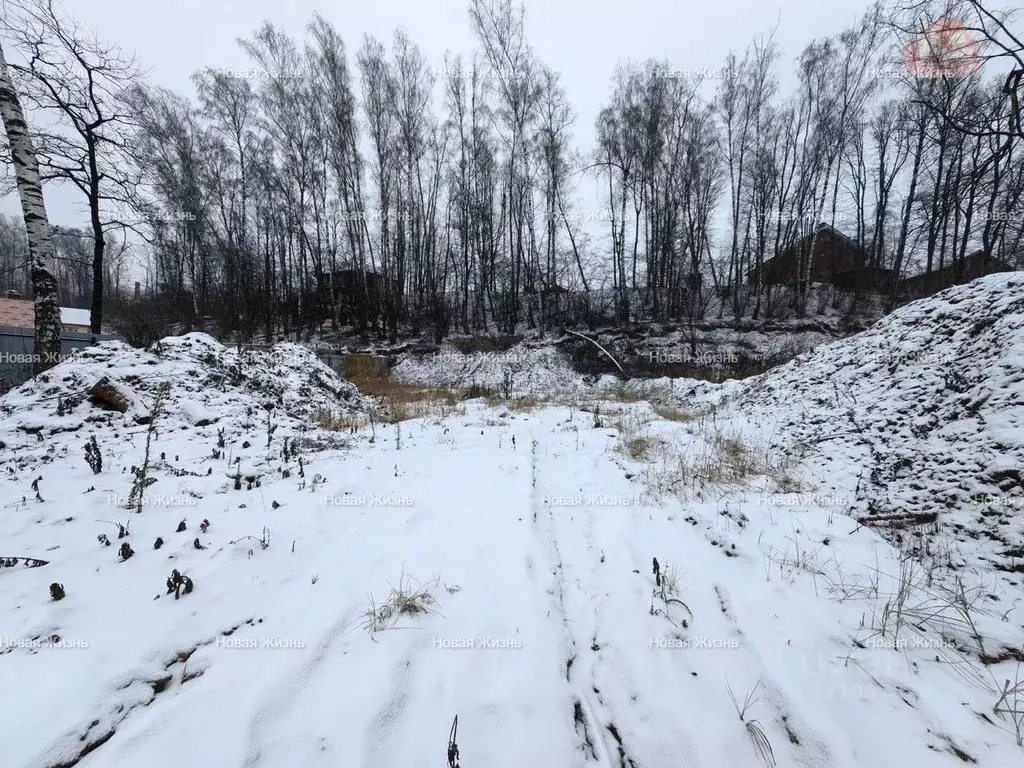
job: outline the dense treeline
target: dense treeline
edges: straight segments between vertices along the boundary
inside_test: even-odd
[[[315,15],[298,41],[268,23],[242,41],[251,71],[198,70],[193,99],[139,82],[135,60],[87,38],[80,40],[106,89],[99,101],[60,108],[41,86],[58,78],[59,69],[37,65],[16,68],[37,109],[53,108],[73,128],[41,140],[51,178],[77,185],[90,205],[91,227],[62,245],[70,265],[91,261],[100,299],[70,266],[62,296],[90,296],[94,313],[102,311],[102,286],[128,294],[123,263],[110,268],[112,229],[145,237],[143,283],[190,323],[206,319],[220,332],[250,338],[345,324],[393,340],[407,331],[433,334],[498,332],[649,319],[693,324],[706,316],[752,318],[809,311],[810,263],[804,257],[791,284],[763,285],[761,265],[828,222],[868,251],[868,266],[896,276],[960,266],[976,248],[1019,267],[1024,233],[1024,153],[1015,92],[997,67],[921,76],[899,53],[918,33],[900,27],[901,9],[872,7],[855,26],[809,44],[794,58],[767,36],[728,58],[716,73],[703,77],[675,69],[670,59],[618,65],[606,105],[596,117],[596,145],[581,154],[573,145],[574,113],[557,73],[542,62],[527,41],[525,11],[512,0],[471,0],[469,8],[478,50],[430,63],[408,33],[399,29],[388,44],[368,36],[351,47],[328,21]],[[17,234],[0,220],[0,268],[16,272]],[[48,0],[33,0],[52,12],[16,40],[44,39],[61,20]],[[795,61],[797,85],[784,93],[779,81]],[[1003,35],[1000,42],[1021,62],[1016,37]],[[596,177],[601,199],[586,199]]]
[[[89,309],[92,298],[92,267],[93,245],[90,232],[80,229],[55,227],[53,237],[55,268],[60,306]],[[25,230],[20,217],[0,213],[0,283],[5,291],[10,291],[24,298],[30,298],[32,294],[31,281],[28,266],[28,249]],[[106,263],[107,283],[117,291],[122,290],[129,262],[129,253],[123,243],[119,243]]]

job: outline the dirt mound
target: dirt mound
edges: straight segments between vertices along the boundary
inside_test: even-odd
[[[905,306],[859,335],[820,348],[739,387],[731,404],[737,413],[778,426],[778,447],[802,445],[823,475],[851,491],[855,516],[868,523],[899,528],[901,523],[928,523],[955,532],[956,540],[992,542],[976,553],[1002,570],[1016,567],[1001,554],[1024,537],[1024,287],[1024,274],[1008,273],[983,278]]]
[[[341,416],[370,409],[372,403],[313,354],[299,345],[283,343],[263,352],[239,351],[222,345],[206,334],[194,333],[165,339],[142,351],[117,341],[108,341],[89,348],[0,398],[0,440],[8,451],[39,448],[48,436],[79,431],[87,423],[106,424],[115,428],[147,424],[161,388],[168,387],[159,418],[160,429],[212,428],[233,435],[257,425],[301,432],[313,426],[317,412],[329,410]]]

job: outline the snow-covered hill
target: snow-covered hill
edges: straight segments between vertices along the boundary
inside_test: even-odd
[[[203,335],[167,340],[149,353],[103,344],[0,400],[0,690],[0,765],[4,768],[169,768],[190,765],[392,768],[443,765],[455,714],[462,768],[656,768],[776,765],[839,768],[1018,764],[1024,756],[1011,709],[1024,710],[1024,610],[1016,481],[1020,467],[1024,279],[1002,274],[905,308],[861,336],[830,345],[756,379],[717,386],[693,381],[642,382],[653,406],[616,382],[573,379],[554,356],[525,367],[519,383],[552,387],[553,404],[470,402],[448,407],[446,415],[395,424],[357,426],[370,404],[298,347],[249,364]],[[115,378],[133,402],[125,414],[102,409],[84,394],[102,375]],[[150,440],[142,512],[125,508]],[[163,383],[171,384],[162,415],[146,421]],[[104,462],[95,473],[84,452],[93,435]],[[328,410],[344,428],[328,432],[316,425]],[[172,570],[191,582],[175,599]]]
[[[855,513],[871,525],[894,524],[900,520],[934,518],[938,536],[952,547],[947,561],[958,567],[986,563],[1019,584],[1024,568],[1024,274],[1012,273],[983,278],[902,308],[857,337],[828,345],[735,389],[731,412],[751,418],[783,437],[778,446],[799,444],[815,458],[820,477],[857,494]]]
[[[161,407],[160,426],[163,430],[184,430],[194,439],[222,434],[233,438],[256,423],[284,434],[307,429],[322,411],[344,416],[365,411],[372,403],[311,352],[296,344],[282,343],[262,352],[227,348],[205,334],[193,333],[163,340],[144,351],[113,340],[76,352],[74,357],[0,398],[0,435],[5,453],[3,461],[13,458],[20,466],[30,466],[37,460],[48,461],[94,434],[109,442],[123,430],[137,435],[139,425],[147,424],[162,385],[170,385]],[[100,406],[90,394],[93,386],[106,378],[128,405],[124,413]]]

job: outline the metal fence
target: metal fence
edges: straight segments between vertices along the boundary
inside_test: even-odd
[[[0,325],[0,392],[6,392],[31,378],[34,358],[34,329],[22,327]],[[96,334],[67,331],[61,331],[61,354],[64,359],[71,357],[75,351],[86,348],[101,341],[112,340],[123,340],[119,336],[107,334]]]
[[[340,375],[347,378],[356,372],[377,376],[385,375],[395,361],[392,357],[357,353],[348,353],[321,347],[317,347],[301,342],[294,342],[313,353],[324,363]],[[271,353],[275,345],[246,343],[240,346],[226,341],[225,345],[229,348],[246,352]]]

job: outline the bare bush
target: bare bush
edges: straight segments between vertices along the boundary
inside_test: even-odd
[[[414,616],[431,612],[436,604],[434,593],[440,585],[439,578],[425,585],[420,585],[403,573],[396,585],[389,585],[389,593],[382,603],[378,603],[371,594],[369,598],[369,605],[364,614],[364,628],[372,634],[390,628],[403,616]]]

